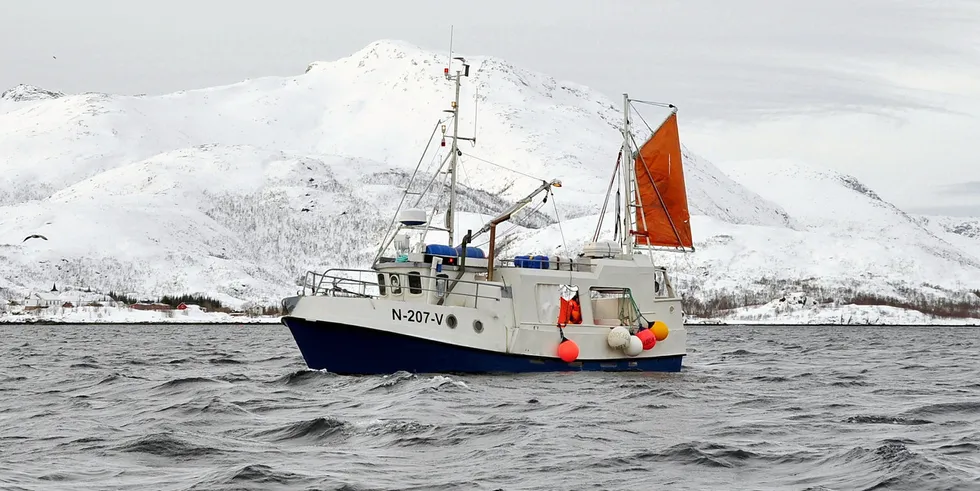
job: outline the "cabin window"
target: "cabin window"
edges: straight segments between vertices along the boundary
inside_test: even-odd
[[[447,274],[437,274],[436,285],[436,292],[437,296],[441,298],[445,295],[448,276]]]
[[[655,272],[654,279],[654,298],[665,298],[672,297],[674,294],[669,278],[666,271],[660,270]]]
[[[536,294],[538,317],[538,322],[545,324],[554,324],[558,322],[561,306],[561,299],[570,300],[578,293],[578,287],[574,285],[552,284],[536,284]]]
[[[612,287],[592,287],[590,292],[593,320],[596,325],[616,326],[621,325],[636,325],[637,314],[632,302],[629,289]]]
[[[382,272],[377,275],[378,279],[379,294],[382,296],[386,295],[385,279],[385,276]]]
[[[389,279],[389,284],[391,291],[391,295],[401,295],[401,289],[398,274],[390,274]]]
[[[556,284],[536,284],[536,294],[538,317],[538,322],[544,324],[555,324],[558,318],[560,306],[560,295],[561,297],[560,285]]]
[[[416,271],[413,271],[408,273],[408,281],[409,289],[411,294],[422,294],[422,284],[421,280],[420,273]]]
[[[654,296],[659,298],[668,296],[667,290],[666,277],[665,273],[662,271],[656,271],[654,275]]]

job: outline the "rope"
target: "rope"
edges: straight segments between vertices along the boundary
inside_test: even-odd
[[[564,235],[560,216],[555,199],[553,191],[549,189],[549,193],[552,198],[552,202],[555,210],[555,214],[556,218],[559,228],[562,239],[562,244],[563,248],[567,251],[567,245],[566,240]]]
[[[625,301],[629,295],[628,290],[624,290],[621,296],[619,304],[619,310],[618,314],[620,322],[627,324],[631,323],[628,315],[626,311],[627,306]]]
[[[643,319],[647,326],[651,323],[642,313],[637,305],[630,289],[626,287],[623,294],[623,301],[627,298],[629,299],[631,305],[637,314],[637,320]],[[626,307],[625,302],[621,302],[620,307],[620,320],[623,322],[629,323],[630,319],[625,314]],[[641,325],[639,330],[645,329],[646,326]]]
[[[554,193],[549,190],[549,193],[552,197],[553,207],[554,205],[556,219],[558,223],[559,229],[562,239],[562,246],[564,250],[569,256],[569,261],[575,261],[572,257],[570,252],[566,252],[568,251],[567,243],[564,235],[559,212],[554,197]],[[573,268],[570,262],[569,273],[569,285],[573,285]],[[559,256],[559,262],[560,260],[560,253]],[[555,266],[558,267],[560,270],[560,266]]]

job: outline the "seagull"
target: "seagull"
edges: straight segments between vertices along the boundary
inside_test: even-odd
[[[45,236],[36,234],[34,234],[27,236],[22,242],[22,243],[25,242],[30,239],[35,238],[40,238],[46,240],[48,240]]]

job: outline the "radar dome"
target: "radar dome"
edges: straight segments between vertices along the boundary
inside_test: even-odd
[[[413,208],[402,210],[398,215],[398,221],[402,224],[408,226],[424,225],[427,221],[425,211],[421,209]]]

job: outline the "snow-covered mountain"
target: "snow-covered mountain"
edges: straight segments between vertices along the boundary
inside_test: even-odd
[[[448,57],[399,42],[382,40],[338,61],[314,63],[295,77],[271,77],[159,96],[69,95],[22,85],[0,95],[0,288],[12,294],[57,283],[150,295],[203,292],[228,301],[272,303],[296,290],[296,280],[308,269],[367,265],[429,138],[452,98],[452,85],[442,76]],[[840,288],[901,296],[927,283],[944,294],[980,287],[980,240],[946,219],[909,217],[848,176],[796,164],[764,162],[727,164],[721,169],[685,148],[685,169],[698,253],[662,255],[691,293],[703,299],[744,289],[767,294],[808,284],[831,291]],[[551,205],[521,219],[507,253],[545,253],[578,249],[591,236],[620,143],[621,108],[589,88],[513,66],[496,58],[466,56],[472,68],[462,87],[461,132],[478,137],[476,146],[462,145],[460,226],[477,228],[491,210],[500,210],[538,185],[536,178],[563,180],[554,200],[561,226]],[[442,149],[421,164],[431,173],[445,153]],[[23,239],[33,233],[47,238]]]

